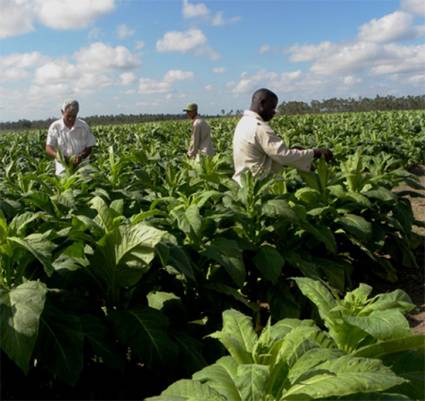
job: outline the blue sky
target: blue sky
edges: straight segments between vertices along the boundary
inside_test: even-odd
[[[187,102],[198,102],[201,113],[215,114],[220,112],[248,108],[251,92],[260,87],[268,87],[277,93],[280,101],[322,99],[332,97],[351,97],[383,95],[416,95],[425,93],[425,0],[335,0],[331,1],[313,0],[236,1],[150,0],[0,0],[0,121],[57,117],[63,99],[74,98],[80,101],[80,115],[132,113],[179,113]]]

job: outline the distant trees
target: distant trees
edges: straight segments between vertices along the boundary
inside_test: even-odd
[[[282,102],[278,107],[278,114],[295,114],[349,112],[383,111],[392,110],[425,110],[425,95],[415,96],[396,97],[391,95],[387,96],[380,96],[378,95],[374,98],[350,98],[346,99],[340,98],[333,98],[321,100],[313,100],[309,103],[300,101],[294,101]],[[82,118],[90,125],[131,124],[152,121],[171,120],[186,119],[185,113],[179,114],[129,114],[107,115],[96,115]],[[0,130],[11,130],[35,128],[41,129],[45,129],[56,119],[50,118],[45,120],[38,120],[32,121],[24,119],[14,122],[4,122],[0,123]],[[220,109],[221,116],[236,116],[242,114],[242,110],[230,110],[227,113],[225,109]]]
[[[378,95],[374,98],[350,98],[346,99],[340,98],[333,98],[322,100],[313,100],[309,103],[298,101],[290,101],[281,103],[278,108],[278,114],[296,114],[319,113],[342,112],[354,112],[377,111],[400,110],[412,110],[425,109],[425,95],[417,96],[396,97],[391,95],[387,96],[380,96]]]

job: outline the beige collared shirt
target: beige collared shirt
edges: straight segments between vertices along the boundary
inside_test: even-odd
[[[199,152],[200,153],[211,156],[215,155],[215,150],[212,142],[211,135],[211,131],[210,127],[207,122],[198,116],[192,121],[192,132],[190,144],[188,152],[188,156],[192,158],[196,156]]]
[[[240,175],[244,170],[249,169],[254,176],[264,177],[273,172],[277,171],[286,165],[291,166],[303,171],[309,171],[314,157],[314,152],[312,149],[304,150],[288,149],[285,145],[280,137],[276,135],[267,122],[263,121],[260,115],[252,111],[246,110],[237,125],[235,131],[233,139],[233,155],[235,172],[232,178],[240,184]]]
[[[96,140],[86,122],[77,118],[72,128],[68,128],[64,123],[62,118],[50,124],[47,137],[46,144],[62,151],[65,157],[68,157],[72,155],[79,155],[85,148],[94,146],[96,144]],[[56,160],[55,161],[55,165],[56,175],[61,174],[65,169],[63,165]]]

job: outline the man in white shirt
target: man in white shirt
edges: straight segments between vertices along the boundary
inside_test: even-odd
[[[83,160],[88,158],[92,150],[92,147],[96,144],[96,140],[86,122],[77,118],[79,108],[79,104],[75,99],[69,101],[65,101],[61,109],[62,114],[62,118],[52,123],[49,127],[45,150],[48,156],[55,158],[56,175],[60,175],[66,168],[58,161],[59,155],[57,150],[61,150],[66,161],[72,160],[73,166],[78,166]]]
[[[246,110],[236,127],[233,139],[233,155],[235,172],[232,178],[241,185],[241,175],[243,171],[249,169],[254,176],[264,177],[271,173],[278,171],[284,166],[291,166],[303,171],[309,171],[313,158],[319,158],[323,155],[328,162],[333,158],[332,152],[328,149],[309,149],[287,148],[280,137],[276,135],[267,122],[272,119],[276,112],[278,101],[277,95],[268,89],[263,88],[256,91],[253,95],[250,110]]]
[[[188,117],[192,119],[192,131],[190,145],[187,153],[190,158],[195,158],[198,154],[202,154],[212,156],[216,153],[212,142],[211,135],[211,131],[210,127],[207,122],[200,117],[198,113],[198,106],[194,103],[190,103],[183,109],[187,114]]]

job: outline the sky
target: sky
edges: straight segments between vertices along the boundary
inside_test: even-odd
[[[262,87],[272,89],[279,97],[279,102],[297,100],[309,102],[334,97],[359,97],[425,95],[425,0],[229,0],[225,1],[161,0],[0,0],[0,121],[34,120],[60,116],[60,106],[66,98],[80,101],[80,116],[115,114],[164,113],[180,113],[188,102],[198,102],[200,114],[216,114],[248,108],[253,91]]]

